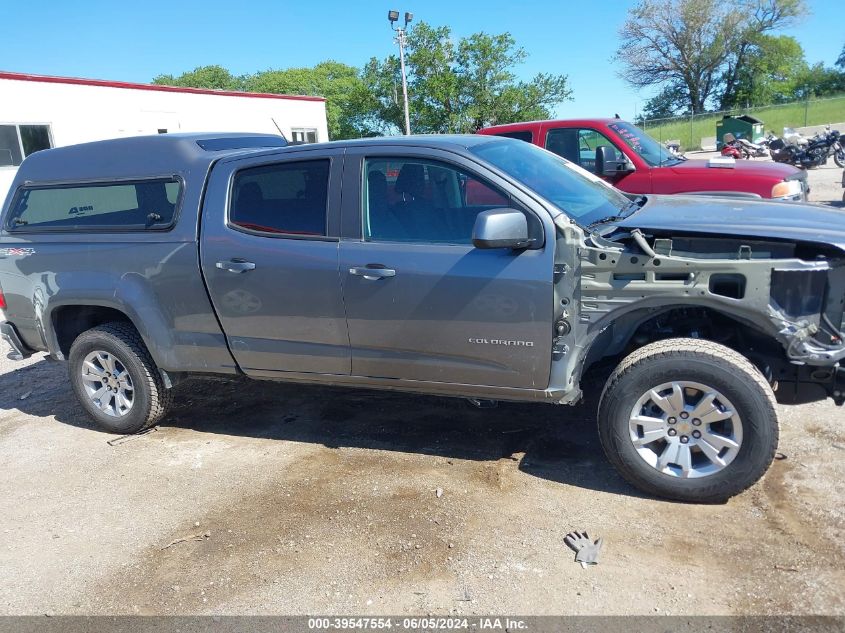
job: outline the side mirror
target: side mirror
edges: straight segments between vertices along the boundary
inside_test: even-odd
[[[509,248],[513,249],[529,247],[533,241],[529,239],[527,220],[524,214],[513,209],[501,208],[484,211],[478,214],[473,230],[472,241],[475,247],[481,249]]]
[[[624,155],[620,153],[614,148],[604,145],[596,148],[595,170],[597,174],[601,176],[614,177],[623,175],[634,171],[633,166]]]

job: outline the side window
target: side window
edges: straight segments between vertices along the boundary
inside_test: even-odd
[[[497,136],[516,139],[531,143],[533,142],[533,133],[529,130],[521,130],[523,131],[504,132],[496,134]]]
[[[606,146],[612,149],[614,153],[618,155],[618,151],[610,140],[601,133],[591,129],[558,128],[549,130],[546,140],[546,149],[555,153],[591,172],[596,174],[596,149],[601,146]]]
[[[545,148],[550,151],[576,164],[580,165],[579,152],[578,130],[569,128],[555,128],[548,131],[546,137]]]
[[[24,158],[35,152],[52,147],[50,135],[50,125],[0,125],[0,167],[7,166],[19,166]]]
[[[172,224],[179,198],[181,186],[178,180],[152,180],[132,182],[70,186],[30,187],[22,189],[13,206],[9,221],[9,230],[66,229],[80,230],[93,229],[157,229],[166,228]]]
[[[476,216],[484,210],[511,206],[509,197],[495,188],[458,168],[439,162],[408,158],[375,158],[366,160],[363,208],[364,236],[367,241],[393,241],[456,244],[470,244]]]
[[[317,130],[312,128],[294,128],[292,131],[292,138],[290,144],[295,145],[315,143],[317,142]]]
[[[229,223],[240,228],[264,233],[321,236],[326,235],[326,224],[330,163],[328,159],[288,162],[244,169],[235,174],[229,216]]]
[[[18,166],[22,161],[22,153],[18,139],[16,126],[12,125],[0,125],[0,166]]]
[[[19,128],[21,140],[24,151],[24,157],[41,150],[52,148],[49,131],[49,126],[45,125],[20,125]]]

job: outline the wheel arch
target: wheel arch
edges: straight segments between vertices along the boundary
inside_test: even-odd
[[[719,340],[709,336],[703,336],[688,326],[697,324],[708,327],[713,321],[723,321],[733,324],[737,333],[751,336],[758,340],[768,340],[771,344],[771,354],[782,354],[783,350],[779,343],[762,327],[732,311],[698,303],[674,303],[657,307],[651,306],[634,306],[629,310],[622,313],[610,315],[605,321],[598,323],[592,328],[593,333],[584,349],[581,376],[597,363],[607,358],[621,358],[630,348],[632,342],[652,324],[673,315],[686,315],[676,328],[663,331],[661,335],[642,341],[642,345],[663,339],[680,337],[699,338],[726,345],[741,354],[747,356],[747,351],[731,345],[727,341],[731,337],[723,337]]]
[[[147,315],[142,316],[125,304],[117,302],[99,301],[94,300],[81,303],[65,302],[50,306],[44,334],[50,354],[60,360],[66,360],[73,343],[81,333],[108,322],[124,322],[130,324],[138,333],[156,363],[160,368],[167,357],[167,350],[172,347],[171,335],[162,322],[157,323]]]

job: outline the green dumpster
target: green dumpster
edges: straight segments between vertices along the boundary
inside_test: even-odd
[[[750,115],[742,114],[744,115],[725,115],[716,125],[716,131],[717,149],[721,150],[724,140],[724,135],[730,133],[737,138],[743,138],[752,142],[764,136],[764,122]]]

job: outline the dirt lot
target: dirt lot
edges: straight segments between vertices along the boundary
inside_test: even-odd
[[[252,382],[189,382],[178,387],[178,407],[157,431],[111,446],[114,437],[93,430],[72,396],[63,366],[38,356],[22,364],[0,359],[0,614],[172,614],[221,613],[476,614],[845,614],[845,410],[830,403],[781,408],[781,457],[760,484],[723,506],[682,505],[642,497],[618,477],[600,454],[591,409],[509,404],[481,411],[459,400]],[[605,538],[602,564],[582,570],[562,541],[573,528]],[[818,186],[842,172],[828,168],[811,172],[816,200],[841,198],[841,188]]]

